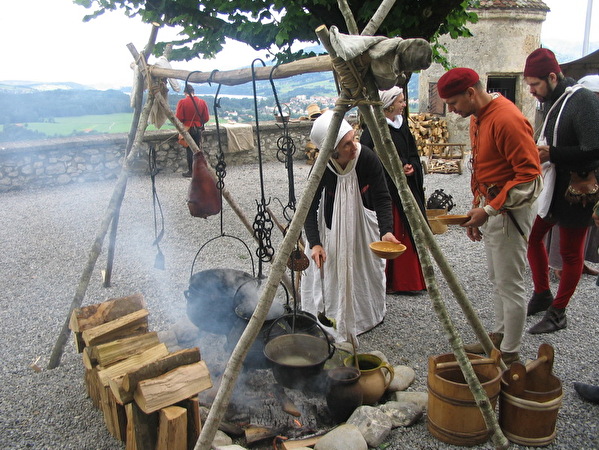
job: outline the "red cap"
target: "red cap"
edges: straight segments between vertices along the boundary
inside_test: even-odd
[[[542,78],[547,76],[551,73],[558,74],[562,72],[554,54],[551,50],[544,48],[539,48],[531,53],[527,58],[523,74],[526,77],[531,77]]]
[[[467,68],[454,68],[445,73],[438,81],[437,85],[437,89],[440,97],[445,99],[462,93],[474,85],[479,81],[479,75],[474,70]]]

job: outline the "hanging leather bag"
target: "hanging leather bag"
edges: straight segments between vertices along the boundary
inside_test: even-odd
[[[212,215],[218,214],[221,210],[221,197],[220,192],[213,177],[208,168],[206,159],[201,151],[193,154],[192,175],[188,193],[188,198],[187,203],[191,215],[195,217],[207,218]]]
[[[210,172],[202,150],[202,139],[200,130],[199,145],[200,151],[193,154],[192,173],[191,180],[188,192],[188,198],[187,202],[190,213],[193,217],[198,217],[205,218],[217,214],[221,211],[221,196],[215,180]],[[191,96],[198,117],[201,117],[195,99]]]

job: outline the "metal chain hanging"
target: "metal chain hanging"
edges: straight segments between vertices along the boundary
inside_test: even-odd
[[[258,152],[261,197],[260,201],[256,201],[257,211],[253,224],[254,236],[258,241],[259,246],[256,251],[259,261],[258,277],[262,277],[262,263],[271,261],[274,255],[274,249],[271,242],[271,235],[273,226],[273,222],[267,209],[270,202],[265,200],[263,166],[258,111],[255,70],[254,66],[257,61],[261,62],[263,66],[267,66],[261,59],[257,58],[251,63],[254,106],[256,126],[256,133]]]
[[[271,85],[277,109],[282,120],[283,134],[277,141],[277,159],[285,164],[288,176],[288,203],[283,209],[283,215],[288,222],[291,222],[294,213],[296,208],[296,200],[294,187],[293,166],[293,159],[296,149],[294,142],[289,132],[288,123],[289,116],[285,119],[278,97],[273,78],[274,72],[278,66],[274,65],[269,76],[269,81]]]

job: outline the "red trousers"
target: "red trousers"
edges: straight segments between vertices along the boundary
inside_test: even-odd
[[[559,227],[560,245],[559,251],[563,262],[562,272],[557,292],[552,305],[555,308],[565,308],[573,294],[581,277],[584,260],[584,246],[588,227],[569,228]],[[544,237],[554,225],[537,215],[530,235],[527,255],[531,270],[535,293],[540,293],[550,289],[549,282],[549,270],[547,249],[544,243]]]

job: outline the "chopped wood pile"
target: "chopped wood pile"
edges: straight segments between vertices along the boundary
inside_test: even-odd
[[[419,154],[422,156],[427,156],[428,148],[428,144],[432,144],[447,143],[449,138],[449,133],[446,120],[428,113],[410,114],[408,123],[410,130],[416,142]]]
[[[127,450],[156,449],[178,449],[185,450],[194,448],[201,429],[198,394],[212,387],[212,383],[206,363],[201,359],[199,347],[170,352],[165,344],[160,342],[157,333],[148,331],[148,313],[142,294],[114,299],[74,310],[70,319],[70,328],[74,332],[76,349],[81,353],[85,370],[84,379],[87,393],[96,408],[102,411],[108,431],[116,438],[125,442]]]
[[[423,160],[423,166],[426,173],[456,173],[461,174],[466,144],[449,143],[449,132],[447,126],[447,121],[431,114],[425,113],[411,115],[408,123],[411,131],[416,141],[418,151]]]

